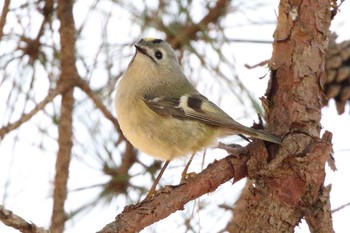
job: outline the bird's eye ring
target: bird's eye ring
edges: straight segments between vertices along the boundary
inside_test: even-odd
[[[159,60],[163,58],[163,55],[161,51],[157,50],[155,53],[155,57]]]

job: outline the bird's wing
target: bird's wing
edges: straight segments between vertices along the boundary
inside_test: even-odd
[[[222,110],[217,106],[202,95],[198,94],[194,95],[184,95],[179,98],[170,97],[166,97],[144,98],[144,101],[148,107],[158,114],[165,116],[178,118],[186,120],[197,120],[207,124],[222,127],[226,127],[230,128],[236,125],[235,123],[240,124],[236,122]]]
[[[281,139],[267,132],[263,131],[258,131],[251,128],[245,126],[239,123],[234,120],[216,105],[208,100],[207,98],[199,94],[193,95],[184,95],[179,98],[173,97],[157,97],[149,98],[145,97],[144,101],[147,106],[156,113],[163,116],[168,117],[172,117],[184,120],[196,120],[201,122],[207,124],[223,128],[229,129],[238,134],[245,134],[255,138],[258,138],[279,144],[281,143]]]
[[[180,100],[179,98],[167,97],[158,97],[150,98],[146,97],[143,99],[146,105],[154,112],[160,115],[167,117],[172,117],[181,119],[185,119],[186,115],[184,111],[179,105]]]

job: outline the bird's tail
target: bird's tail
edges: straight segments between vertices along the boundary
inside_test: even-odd
[[[262,140],[272,142],[277,144],[281,144],[281,139],[278,137],[264,130],[256,130],[242,125],[237,122],[234,123],[236,123],[235,126],[231,129],[236,135],[237,133],[249,136],[253,138],[261,139]]]

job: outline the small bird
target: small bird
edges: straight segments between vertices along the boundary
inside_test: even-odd
[[[255,138],[280,144],[282,139],[265,131],[252,129],[237,122],[217,106],[200,93],[188,80],[184,74],[173,49],[168,43],[160,39],[144,38],[135,44],[136,52],[117,87],[115,104],[118,121],[125,137],[137,148],[147,154],[156,158],[167,161],[197,152],[214,144],[218,138],[238,134],[243,134]]]

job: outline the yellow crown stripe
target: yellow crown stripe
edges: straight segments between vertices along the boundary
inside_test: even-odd
[[[150,37],[148,38],[143,38],[143,40],[149,42],[147,41],[152,41],[156,40],[156,38],[152,38]]]

